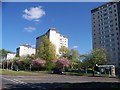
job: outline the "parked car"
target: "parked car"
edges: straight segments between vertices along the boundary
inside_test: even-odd
[[[54,74],[63,74],[62,70],[59,68],[55,68],[53,71]]]

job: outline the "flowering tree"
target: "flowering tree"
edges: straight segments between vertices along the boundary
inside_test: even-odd
[[[32,66],[37,66],[39,70],[39,67],[44,67],[46,63],[46,61],[39,58],[38,58],[34,60],[33,60],[32,64],[34,65]]]
[[[64,68],[68,68],[70,65],[71,64],[70,61],[65,58],[60,58],[62,59],[58,59],[56,63],[57,67]]]

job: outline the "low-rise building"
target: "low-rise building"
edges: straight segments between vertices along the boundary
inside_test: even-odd
[[[34,49],[31,45],[27,44],[22,44],[24,45],[20,45],[16,50],[16,54],[19,56],[25,56],[35,54],[35,47]]]
[[[12,59],[16,56],[16,53],[15,52],[11,52],[7,54],[7,60]]]

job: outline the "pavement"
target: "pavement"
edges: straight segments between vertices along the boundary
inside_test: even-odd
[[[72,76],[64,75],[60,75],[48,74],[50,75],[40,76],[18,76],[2,75],[0,77],[0,81],[2,81],[2,90],[25,90],[23,89],[28,90],[64,90],[63,88],[65,88],[65,90],[73,90],[76,89],[74,90],[84,89],[86,88],[91,90],[91,87],[94,90],[94,89],[99,88],[106,89],[104,90],[111,88],[120,88],[120,79],[115,78],[101,77],[95,77],[79,76]]]

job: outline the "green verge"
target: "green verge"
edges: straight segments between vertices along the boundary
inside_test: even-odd
[[[39,76],[47,75],[47,72],[34,72],[22,71],[18,71],[6,70],[1,70],[0,68],[0,75],[20,75],[33,76],[31,75],[36,76],[34,75]]]

